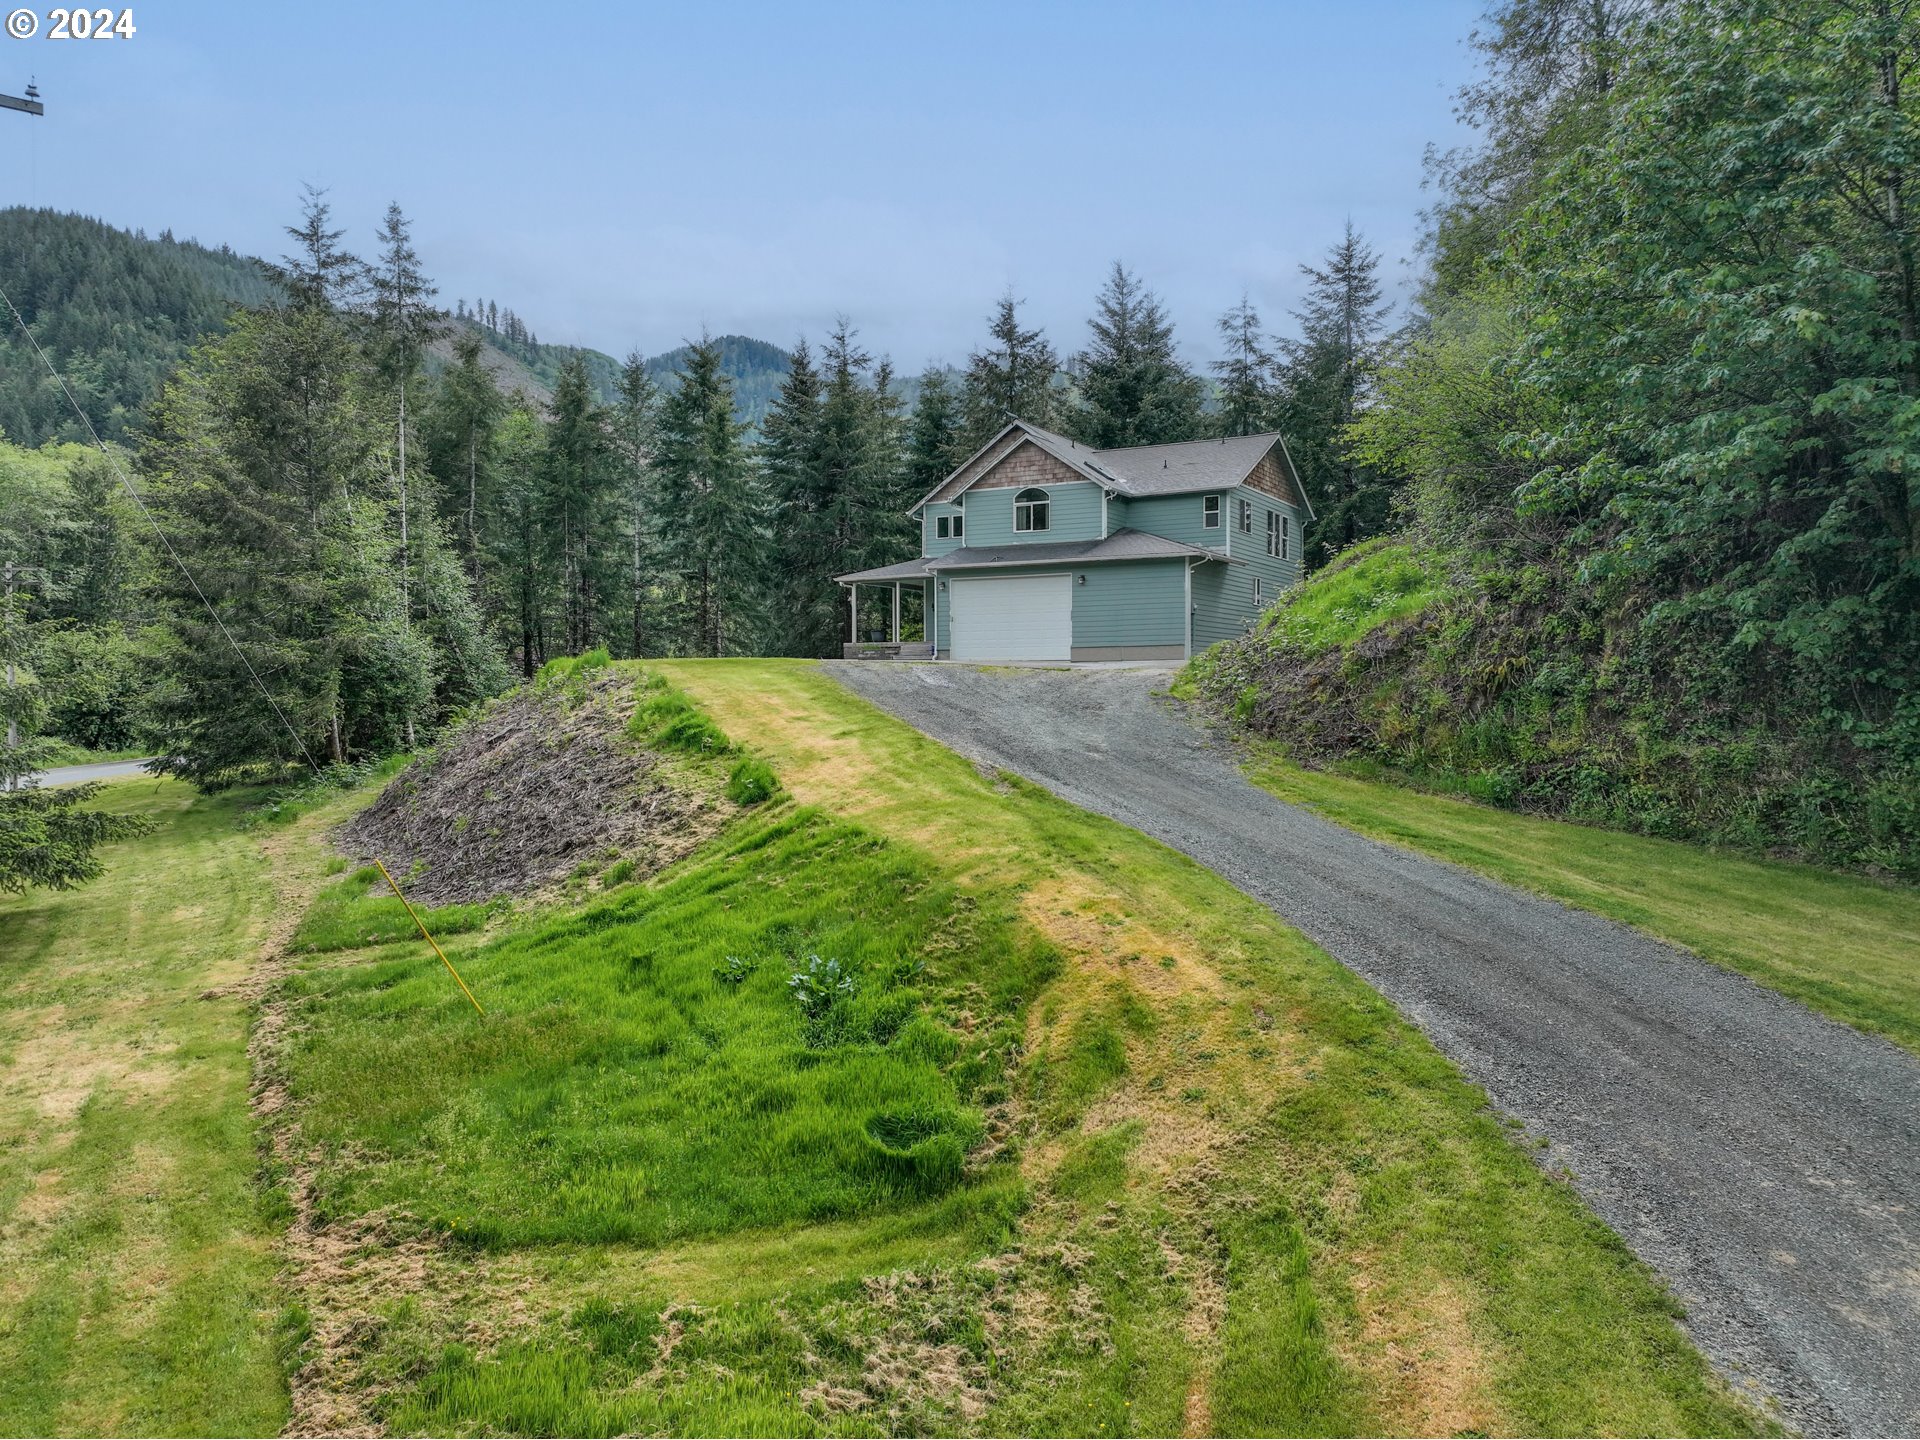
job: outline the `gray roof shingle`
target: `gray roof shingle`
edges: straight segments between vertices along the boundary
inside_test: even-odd
[[[1166,537],[1123,528],[1105,538],[1081,541],[1022,543],[987,546],[965,546],[924,562],[929,573],[958,569],[1060,563],[1096,563],[1125,560],[1191,557],[1224,562],[1228,557],[1222,552],[1187,544]]]
[[[965,463],[970,463],[1013,429],[1024,433],[1029,440],[1085,478],[1127,498],[1144,498],[1225,489],[1240,484],[1280,438],[1279,432],[1228,438],[1098,450],[1024,421],[1014,421]],[[908,511],[914,514],[953,479],[951,475]]]

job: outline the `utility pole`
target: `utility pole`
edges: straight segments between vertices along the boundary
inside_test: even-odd
[[[35,84],[30,81],[23,98],[0,93],[0,107],[19,111],[36,116],[44,116],[45,110]]]

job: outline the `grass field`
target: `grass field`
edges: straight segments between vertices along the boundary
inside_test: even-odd
[[[372,793],[332,801],[287,825],[240,829],[237,805],[145,780],[109,792],[163,821],[84,893],[0,902],[0,1430],[239,1433],[383,1428],[390,1433],[1746,1433],[1770,1427],[1717,1382],[1675,1324],[1673,1301],[1561,1183],[1541,1171],[1450,1065],[1354,976],[1212,874],[1140,835],[965,762],[798,663],[729,661],[659,665],[701,708],[652,695],[643,737],[673,732],[743,808],[697,853],[650,880],[603,879],[445,939],[488,1014],[478,1018],[424,947],[360,943],[381,899],[359,876],[328,875],[320,828]],[[248,972],[269,985],[253,1023],[267,1149],[247,1108]],[[756,757],[718,748],[751,736]]]
[[[815,665],[773,662],[685,662],[661,667],[730,733],[751,735],[792,793],[918,849],[960,885],[1017,896],[1026,919],[1061,952],[1062,972],[1035,1004],[1025,1067],[1033,1122],[1021,1162],[1036,1199],[1021,1228],[1026,1248],[1066,1247],[1082,1262],[1073,1283],[1110,1322],[1112,1351],[1079,1363],[1071,1386],[1007,1384],[984,1428],[1047,1431],[1407,1432],[1744,1431],[1763,1423],[1729,1397],[1673,1324],[1673,1302],[1566,1188],[1539,1171],[1447,1062],[1359,980],[1217,877],[1145,837],[973,766],[841,689]]]
[[[1305,770],[1268,750],[1247,766],[1249,778],[1283,800],[1302,804],[1360,832],[1447,860],[1646,931],[1780,991],[1844,1023],[1880,1034],[1920,1054],[1920,889],[1798,865],[1764,861],[1626,833],[1531,817],[1332,772]]]
[[[0,1430],[5,1433],[272,1434],[287,1416],[286,1384],[275,1345],[274,1208],[256,1185],[257,1157],[248,1101],[248,970],[276,915],[274,880],[259,842],[236,827],[241,798],[202,799],[178,782],[137,779],[110,783],[101,803],[157,822],[153,834],[110,848],[106,877],[82,891],[0,898]],[[294,878],[308,861],[289,851],[284,874]]]

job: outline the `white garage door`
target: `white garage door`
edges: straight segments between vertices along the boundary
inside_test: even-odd
[[[1069,660],[1072,640],[1072,584],[1070,574],[953,580],[950,586],[952,654],[956,660],[987,661],[1026,660]]]

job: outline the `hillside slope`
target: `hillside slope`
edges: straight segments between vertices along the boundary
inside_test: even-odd
[[[80,402],[106,439],[123,439],[172,368],[198,339],[223,327],[233,304],[258,304],[269,295],[269,283],[255,262],[227,248],[121,230],[89,217],[14,206],[0,211],[0,275],[14,303],[53,363],[66,374]],[[41,366],[9,315],[0,326],[0,431],[16,443],[34,447],[49,439],[86,439],[58,387]]]
[[[74,387],[77,398],[106,439],[125,439],[163,382],[194,342],[223,329],[232,306],[261,304],[273,291],[257,260],[230,249],[121,229],[97,219],[45,209],[0,208],[0,278],[40,343]],[[450,320],[429,350],[428,369],[439,370],[451,357],[455,326],[468,325],[486,341],[485,359],[503,393],[545,403],[562,365],[575,355],[583,359],[597,396],[605,403],[614,393],[621,361],[592,348],[524,341],[466,318]],[[50,439],[85,439],[84,429],[10,320],[0,336],[0,434],[30,448]],[[724,368],[735,384],[736,418],[757,428],[788,369],[788,355],[779,347],[749,336],[720,336]],[[646,360],[657,382],[668,383],[685,368],[688,347],[682,345]]]
[[[1896,753],[1856,743],[1848,731],[1794,707],[1792,694],[1706,704],[1691,692],[1686,657],[1662,647],[1644,624],[1647,598],[1581,586],[1553,565],[1510,566],[1440,551],[1409,536],[1382,538],[1350,550],[1282,598],[1253,633],[1210,650],[1190,664],[1181,685],[1296,760],[1453,793],[1510,809],[1827,864],[1920,875],[1920,779]]]

